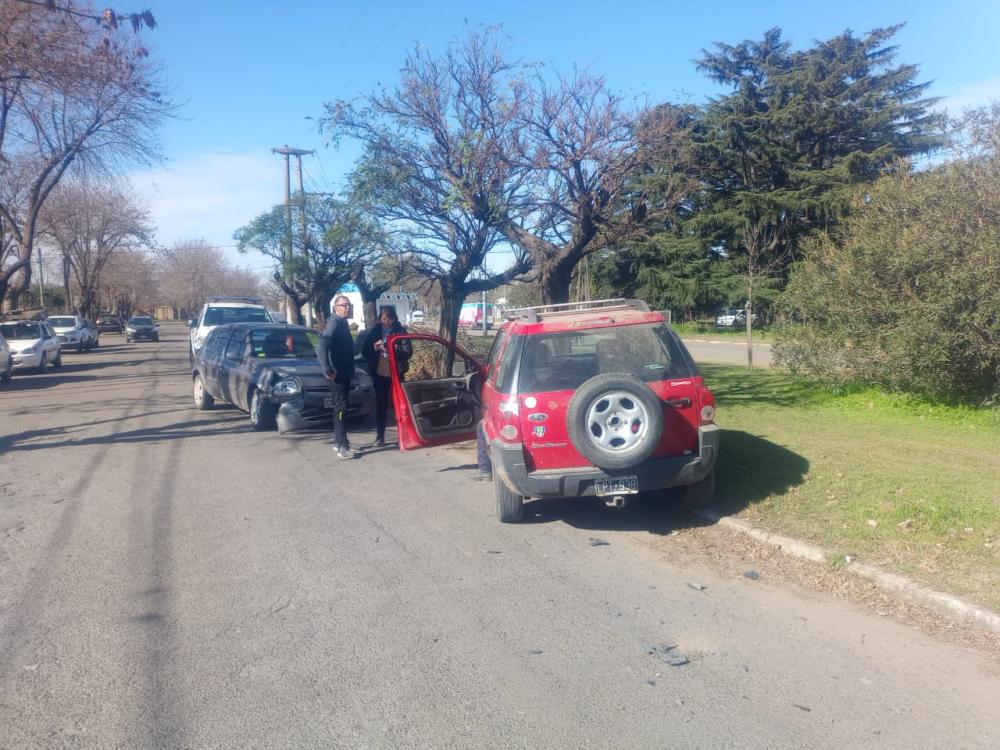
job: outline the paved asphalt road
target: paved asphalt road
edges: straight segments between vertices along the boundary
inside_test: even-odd
[[[710,336],[705,338],[684,338],[684,342],[694,358],[696,362],[707,362],[747,366],[747,347],[745,341],[715,339]],[[754,343],[754,367],[770,367],[772,361],[770,344]]]
[[[650,516],[583,503],[532,503],[527,524],[505,527],[493,519],[492,487],[472,482],[469,448],[369,452],[352,462],[335,460],[324,434],[289,438],[251,432],[246,416],[232,409],[192,410],[183,329],[174,325],[161,343],[124,344],[121,337],[105,336],[101,351],[66,356],[63,371],[17,377],[0,392],[0,748],[111,747],[738,748],[995,748],[1000,746],[1000,682],[994,665],[979,656],[833,598],[667,562],[643,541]],[[691,662],[673,667],[650,652],[651,646],[676,644]],[[657,535],[684,518],[667,516],[654,524]],[[354,432],[357,445],[373,436]]]

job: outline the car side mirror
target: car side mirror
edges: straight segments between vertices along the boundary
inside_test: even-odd
[[[187,324],[189,328],[193,329],[197,327],[196,321],[192,319],[187,321]]]
[[[227,351],[225,355],[225,359],[229,361],[238,361],[242,359],[240,352],[236,351]]]

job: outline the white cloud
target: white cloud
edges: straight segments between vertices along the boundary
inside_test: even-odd
[[[989,105],[993,101],[1000,101],[1000,77],[997,77],[965,85],[943,94],[939,107],[946,109],[951,116],[959,116],[966,110]]]
[[[222,248],[235,263],[260,268],[266,267],[265,260],[257,255],[239,256],[234,247],[233,232],[250,221],[255,216],[283,201],[283,160],[266,152],[249,154],[207,152],[173,162],[152,171],[132,174],[130,178],[140,196],[147,202],[153,221],[157,228],[157,240],[161,245],[168,246],[180,240],[203,239]]]

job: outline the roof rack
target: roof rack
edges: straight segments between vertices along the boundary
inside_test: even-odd
[[[259,298],[247,296],[210,296],[206,298],[209,303],[218,302],[242,302],[244,303],[261,305],[263,304]]]
[[[547,317],[593,311],[606,311],[621,309],[631,309],[643,312],[650,312],[648,304],[642,300],[623,298],[612,298],[614,299],[596,300],[583,302],[565,303],[510,309],[507,313],[507,319],[521,318],[531,323],[537,323],[542,316]]]

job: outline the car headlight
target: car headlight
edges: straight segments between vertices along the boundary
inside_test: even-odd
[[[273,394],[277,396],[295,396],[301,394],[302,389],[299,381],[294,378],[286,378],[273,382],[271,389]]]
[[[193,345],[195,350],[200,350],[203,345],[205,340],[205,336],[199,335],[194,339],[194,343]]]
[[[21,353],[24,354],[31,354],[36,353],[39,349],[39,345],[36,344],[22,350]]]
[[[130,326],[126,326],[126,331],[132,333],[133,333],[137,330],[135,328]]]

